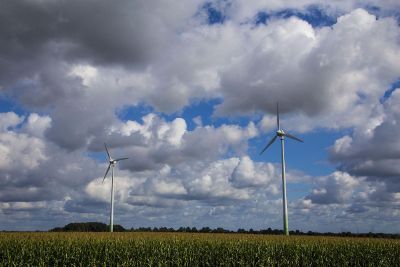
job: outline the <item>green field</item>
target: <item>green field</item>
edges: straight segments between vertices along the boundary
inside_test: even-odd
[[[238,234],[143,233],[0,233],[0,266],[7,266],[273,266],[400,266],[400,240],[332,237],[278,236]]]

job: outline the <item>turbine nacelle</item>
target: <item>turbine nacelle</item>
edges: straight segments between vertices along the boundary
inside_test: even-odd
[[[302,140],[298,138],[291,134],[287,133],[282,129],[281,129],[279,117],[279,103],[277,103],[277,129],[276,134],[264,148],[260,153],[260,155],[271,145],[273,144],[277,137],[279,137],[283,140],[285,136],[291,139],[301,142],[303,142]]]

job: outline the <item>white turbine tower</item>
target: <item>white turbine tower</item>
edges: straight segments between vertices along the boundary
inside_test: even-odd
[[[111,167],[112,178],[111,183],[111,202],[110,221],[110,232],[113,232],[113,222],[114,204],[114,168],[117,162],[122,160],[129,159],[127,158],[122,158],[114,159],[111,157],[106,145],[107,144],[104,144],[108,156],[109,164],[103,179],[103,183]]]
[[[277,137],[280,137],[281,143],[281,158],[282,180],[283,202],[283,222],[284,234],[289,236],[288,221],[287,197],[286,188],[285,165],[285,155],[284,142],[285,136],[300,142],[304,142],[302,140],[290,134],[283,131],[280,126],[279,117],[279,103],[277,103],[277,129],[276,134],[265,147],[260,153],[260,155],[275,141]]]

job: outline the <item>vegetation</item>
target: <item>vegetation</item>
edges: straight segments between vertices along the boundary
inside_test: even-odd
[[[272,266],[399,266],[400,260],[400,240],[392,239],[349,238],[339,237],[284,236],[244,234],[174,233],[143,233],[139,232],[121,233],[68,233],[53,232],[49,233],[0,233],[0,266],[222,266]]]
[[[136,229],[132,228],[128,231],[135,232],[176,232],[199,233],[228,233],[251,234],[274,235],[279,235],[283,234],[283,230],[271,229],[272,228],[257,230],[250,229],[248,230],[240,228],[236,231],[228,230],[221,228],[212,229],[208,227],[204,227],[198,230],[196,227],[181,227],[175,230],[174,228],[161,227],[159,228],[141,227]],[[329,232],[323,233],[310,231],[306,232],[302,232],[298,230],[293,231],[289,231],[290,235],[295,235],[318,236],[325,236],[348,237],[360,237],[377,238],[381,238],[400,239],[400,234],[374,233],[371,232],[367,233],[361,233],[343,232],[337,233]]]
[[[277,235],[283,234],[283,230],[271,229],[271,228],[260,230],[256,230],[250,229],[248,230],[240,228],[236,231],[227,230],[220,227],[215,229],[205,227],[198,229],[195,227],[181,227],[177,229],[164,227],[157,228],[145,227],[126,229],[120,225],[114,225],[114,232],[122,232],[126,231],[137,232],[169,232],[206,233],[229,233],[252,234]],[[88,222],[86,223],[72,223],[68,224],[63,227],[59,227],[49,230],[52,232],[109,232],[109,226],[103,223],[95,222]],[[302,232],[298,230],[290,231],[290,235],[298,235],[321,236],[329,236],[352,237],[387,238],[395,238],[400,239],[400,234],[370,233],[353,233],[349,232],[333,233],[329,232],[325,233],[314,232],[310,231],[306,232]]]
[[[59,227],[49,230],[52,232],[108,232],[110,228],[108,227],[110,226],[103,223],[95,222],[88,222],[86,223],[72,223],[68,224],[63,227]],[[113,231],[117,232],[121,232],[126,231],[121,225],[114,225],[113,227]]]

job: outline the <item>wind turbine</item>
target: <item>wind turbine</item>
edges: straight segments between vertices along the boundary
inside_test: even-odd
[[[109,164],[105,174],[102,182],[104,182],[105,179],[110,169],[111,169],[112,176],[111,187],[111,202],[110,221],[110,232],[113,232],[113,223],[114,203],[114,168],[117,162],[120,161],[128,159],[129,158],[122,158],[114,159],[111,157],[106,144],[104,143],[108,158],[109,162]]]
[[[303,142],[302,140],[288,133],[283,131],[280,126],[279,115],[279,103],[277,103],[277,129],[276,134],[264,148],[260,153],[260,155],[275,141],[277,137],[279,137],[281,141],[281,158],[282,180],[283,202],[283,223],[284,233],[285,235],[289,235],[288,224],[288,219],[287,198],[286,187],[285,166],[285,155],[284,142],[285,136],[294,140],[301,142]]]

